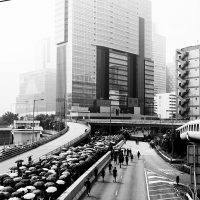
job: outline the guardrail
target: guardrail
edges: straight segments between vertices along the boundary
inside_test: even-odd
[[[65,191],[62,195],[57,198],[57,200],[75,200],[79,199],[81,195],[85,192],[86,188],[85,188],[84,184],[88,177],[90,180],[90,182],[93,182],[95,178],[94,174],[94,170],[97,166],[98,172],[99,175],[100,173],[105,166],[110,162],[111,158],[111,151],[109,151],[93,165],[82,175]],[[121,148],[121,147],[124,143],[124,141],[122,139],[118,144],[113,147],[116,148]]]
[[[85,133],[76,138],[65,144],[57,148],[52,151],[51,151],[48,153],[40,157],[40,158],[47,157],[50,155],[55,154],[61,151],[62,148],[69,148],[71,146],[75,145],[83,140],[87,137],[91,130],[91,126],[89,124],[88,127],[85,131]]]
[[[59,137],[68,131],[68,127],[59,132],[55,134],[44,138],[39,140],[40,141],[33,142],[32,144],[24,145],[20,147],[18,146],[19,147],[14,147],[11,149],[2,153],[2,155],[0,157],[0,162],[4,161],[5,160],[9,159],[16,156],[17,155],[21,154],[38,147],[39,146],[40,146],[49,142]]]

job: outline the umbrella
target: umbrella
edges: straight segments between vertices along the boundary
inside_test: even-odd
[[[13,173],[9,174],[10,177],[13,178],[18,176],[17,173]]]
[[[57,191],[57,188],[52,186],[50,188],[49,186],[46,190],[47,193],[53,193]]]
[[[35,190],[36,188],[35,187],[30,185],[31,186],[26,186],[25,188],[31,191]]]
[[[65,183],[66,182],[62,180],[58,180],[55,182],[59,185],[64,185]]]
[[[30,167],[29,170],[32,171],[37,169],[34,167]]]
[[[10,170],[17,170],[19,168],[16,166],[12,166],[14,167],[10,167]]]
[[[22,178],[20,177],[17,177],[13,178],[14,183],[15,182],[17,182],[21,181]]]
[[[17,197],[12,197],[7,200],[21,200],[21,198]]]
[[[69,171],[66,171],[62,172],[62,175],[68,175],[66,176],[70,175],[70,172]]]
[[[58,178],[61,180],[63,180],[67,178],[69,176],[65,175],[62,175]]]
[[[16,191],[27,193],[29,191],[25,188],[21,188]]]
[[[20,167],[18,168],[22,170],[28,169],[24,166],[22,166]]]
[[[10,193],[14,192],[14,190],[11,186],[7,186],[3,188],[2,191],[3,192],[10,192]]]
[[[49,169],[47,168],[42,168],[43,171],[49,171]]]
[[[41,176],[43,176],[47,173],[43,171],[38,174]]]
[[[45,182],[45,187],[55,186],[55,183],[51,182],[47,182],[46,184]]]
[[[22,182],[17,183],[15,184],[15,188],[18,188],[16,189],[24,187],[26,185]]]
[[[43,192],[41,190],[37,189],[35,190],[33,190],[32,193],[33,193],[37,195],[37,194],[41,194]]]
[[[0,192],[4,187],[5,186],[0,186]]]
[[[10,197],[10,193],[8,192],[3,192],[5,200],[6,199],[8,199]]]
[[[4,186],[8,185],[6,186],[8,186],[12,184],[13,183],[14,183],[13,179],[5,179],[3,182]]]
[[[50,173],[55,174],[56,173],[55,170],[52,169],[47,171]]]
[[[12,193],[11,196],[14,197],[20,197],[22,193],[22,191],[16,191]]]
[[[15,163],[22,162],[24,162],[24,160],[20,159],[16,161],[15,162]]]
[[[34,199],[35,198],[35,194],[33,193],[28,193],[24,195],[23,198],[28,200],[29,199]]]
[[[35,188],[36,187],[40,187],[44,186],[44,182],[42,181],[38,181],[34,183]]]

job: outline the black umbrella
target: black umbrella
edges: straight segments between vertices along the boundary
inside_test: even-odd
[[[11,186],[7,186],[3,188],[2,191],[3,192],[10,192],[10,193],[14,192],[14,190]]]
[[[22,182],[17,183],[15,184],[15,188],[18,189],[22,187],[25,187],[25,184]]]
[[[34,185],[36,188],[40,188],[40,187],[44,186],[44,182],[42,181],[38,181],[34,183]]]
[[[4,187],[5,186],[8,186],[14,183],[13,179],[5,179],[3,182]]]

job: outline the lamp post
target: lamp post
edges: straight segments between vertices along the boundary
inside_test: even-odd
[[[40,98],[42,99],[34,99],[33,102],[33,132],[32,133],[34,137],[34,125],[35,127],[34,122],[34,118],[35,106],[35,102],[38,101],[43,101],[45,99]],[[32,138],[32,137],[31,136],[31,138]],[[31,141],[31,143],[32,143],[32,142]]]

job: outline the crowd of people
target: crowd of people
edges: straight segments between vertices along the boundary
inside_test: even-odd
[[[118,165],[120,169],[122,166],[123,165],[127,167],[129,163],[129,161],[130,159],[132,163],[134,158],[134,157],[131,149],[127,148],[128,149],[124,148],[123,149],[115,150],[117,151],[113,150],[111,152],[111,160],[108,165],[108,168],[109,174],[113,176],[113,182],[117,182],[117,179],[118,173],[117,167]],[[89,178],[88,177],[85,183],[86,191],[86,192],[88,196],[90,195],[91,187],[91,183]],[[100,175],[102,178],[102,182],[104,182],[105,175],[106,173],[105,168],[103,168],[100,173]],[[97,166],[94,170],[95,181],[98,177],[98,171]],[[139,152],[138,150],[137,155],[138,160],[139,160],[141,155],[140,150]],[[113,165],[112,163],[113,160]]]

